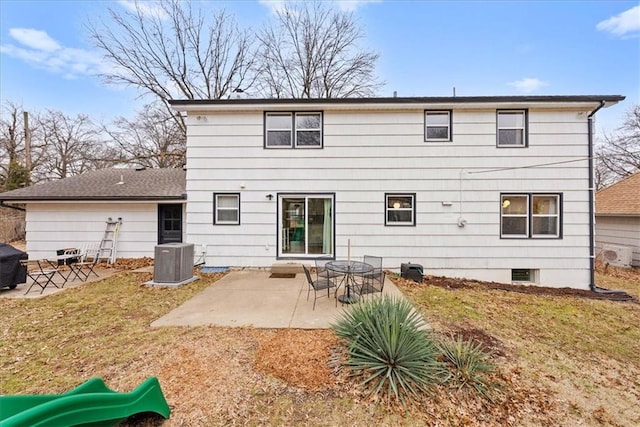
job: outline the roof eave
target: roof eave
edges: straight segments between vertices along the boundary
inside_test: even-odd
[[[376,109],[436,107],[466,104],[470,107],[480,108],[492,106],[499,104],[503,106],[513,105],[536,104],[541,106],[558,107],[577,107],[581,105],[587,108],[604,101],[606,106],[613,105],[625,99],[623,95],[554,95],[552,96],[480,96],[458,97],[398,97],[376,98],[332,98],[320,99],[302,98],[296,99],[264,98],[177,100],[169,100],[170,106],[179,111],[251,110],[268,109],[291,109],[303,107],[322,109]]]
[[[23,203],[38,201],[79,201],[77,202],[86,201],[151,201],[158,200],[156,201],[173,200],[186,200],[186,194],[178,196],[137,196],[125,197],[121,196],[107,197],[102,196],[88,197],[78,197],[70,196],[66,197],[54,196],[41,196],[14,198],[0,198],[0,202]]]

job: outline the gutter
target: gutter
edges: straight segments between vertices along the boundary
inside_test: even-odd
[[[0,201],[0,207],[12,209],[21,211],[26,212],[26,209],[15,206],[5,204],[5,202],[4,201]]]
[[[594,152],[593,129],[593,117],[599,110],[605,106],[606,100],[601,100],[599,105],[587,116],[588,130],[588,147],[589,169],[589,192],[588,196],[589,202],[589,238],[590,282],[589,287],[591,291],[602,294],[621,294],[626,295],[631,299],[632,297],[622,290],[611,290],[598,287],[595,282],[595,209],[594,196],[595,192],[594,183]]]

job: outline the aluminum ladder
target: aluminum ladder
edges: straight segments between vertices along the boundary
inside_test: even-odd
[[[114,264],[116,257],[117,242],[119,229],[122,222],[122,217],[114,221],[110,216],[106,222],[106,228],[98,250],[98,262],[105,259],[110,264]]]

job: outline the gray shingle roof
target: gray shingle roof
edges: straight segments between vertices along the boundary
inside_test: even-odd
[[[145,169],[141,170],[112,168],[114,169],[102,169],[59,180],[46,182],[21,189],[0,193],[0,201],[30,201],[53,200],[150,200],[173,199],[185,199],[186,185],[186,172],[182,169]]]

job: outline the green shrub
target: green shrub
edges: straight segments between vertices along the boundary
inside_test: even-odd
[[[450,372],[446,382],[454,386],[459,390],[465,387],[470,387],[486,398],[491,399],[491,390],[493,386],[485,380],[486,374],[493,372],[494,368],[493,364],[489,359],[492,353],[484,351],[482,344],[474,342],[470,340],[465,340],[460,336],[442,340],[438,345]]]
[[[352,306],[350,310],[345,312],[332,327],[339,336],[347,341],[349,358],[347,363],[349,367],[364,377],[363,384],[370,388],[371,393],[389,398],[395,398],[405,404],[408,398],[419,398],[423,392],[427,393],[434,384],[441,381],[446,371],[442,363],[438,360],[439,353],[437,344],[428,331],[424,330],[425,324],[421,317],[406,300],[386,295],[380,298],[371,299]]]

